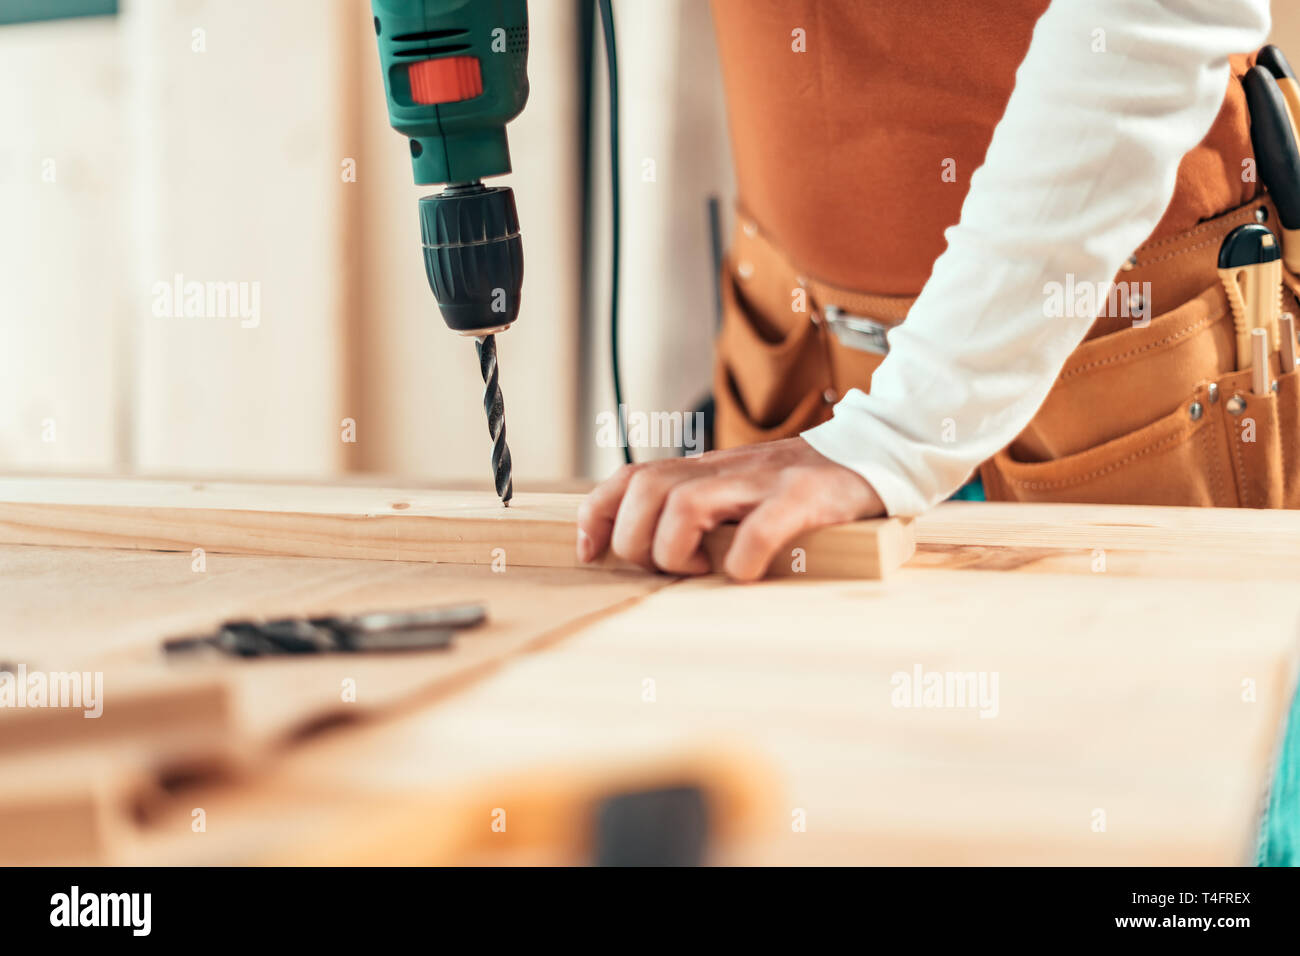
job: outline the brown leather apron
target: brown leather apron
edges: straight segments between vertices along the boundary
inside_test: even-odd
[[[723,277],[724,318],[715,364],[716,442],[723,447],[788,437],[830,418],[832,405],[851,387],[869,389],[871,374],[883,359],[872,343],[903,319],[944,246],[943,230],[957,222],[971,174],[981,163],[1046,0],[1011,0],[995,7],[944,0],[927,4],[924,31],[907,5],[873,0],[713,0],[740,196],[736,226]],[[1298,375],[1281,375],[1272,355],[1276,393],[1252,396],[1248,371],[1237,372],[1232,315],[1215,268],[1219,244],[1232,227],[1262,218],[1275,226],[1275,210],[1255,184],[1227,174],[1252,154],[1244,94],[1234,81],[1209,135],[1182,161],[1173,200],[1155,231],[1116,279],[1122,289],[1149,288],[1150,301],[1140,304],[1151,322],[1134,324],[1126,304],[1106,310],[1065,367],[1043,406],[1018,439],[981,469],[989,499],[1273,507],[1300,507]],[[1288,272],[1285,305],[1300,314],[1300,283]],[[944,182],[940,165],[955,159],[956,182]],[[1249,65],[1245,56],[1233,60],[1238,75]],[[1248,421],[1252,440],[1241,440]]]

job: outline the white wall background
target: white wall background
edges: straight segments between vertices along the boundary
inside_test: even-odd
[[[121,235],[130,207],[122,185],[132,182],[131,151],[122,108],[128,94],[119,27],[109,19],[79,22],[57,30],[0,26],[0,246],[0,463],[7,467],[100,468],[119,461],[125,441],[125,399],[116,386],[123,377],[125,313],[123,274],[129,260]],[[75,72],[60,67],[67,63],[78,64]]]
[[[363,0],[124,0],[121,16],[0,27],[0,371],[0,469],[311,476],[359,469],[439,480],[485,479],[489,449],[474,348],[445,329],[428,289],[421,261],[416,200],[431,188],[413,186],[405,140],[388,126],[368,3]],[[725,142],[716,93],[702,95],[696,76],[713,68],[707,7],[698,0],[620,2],[628,198],[625,289],[629,388],[642,408],[675,407],[707,384],[709,276],[702,203],[714,185],[691,160],[695,149]],[[526,277],[522,318],[499,343],[517,480],[563,478],[594,462],[590,409],[604,379],[605,349],[597,345],[599,382],[582,369],[578,5],[572,0],[532,0],[529,106],[510,128],[516,193],[525,240]],[[154,285],[179,273],[190,280],[259,283],[262,316],[254,329],[233,318],[161,318],[153,315]],[[656,157],[659,182],[641,189],[637,176],[642,156]],[[342,419],[356,419],[356,444],[342,442]],[[356,160],[357,182],[343,182],[342,162]]]
[[[703,0],[664,2],[620,0],[614,4],[619,41],[623,262],[620,328],[624,400],[630,411],[691,410],[711,387],[714,287],[707,213],[707,198],[716,193],[723,201],[723,237],[729,235],[732,182],[724,103],[708,3]],[[613,410],[608,331],[608,165],[604,50],[596,63],[598,124],[596,129],[597,271],[590,311],[586,379],[590,384],[582,410],[580,450],[586,472],[604,475],[622,462],[621,449],[595,446],[596,415]],[[671,450],[637,449],[637,459],[676,454]]]

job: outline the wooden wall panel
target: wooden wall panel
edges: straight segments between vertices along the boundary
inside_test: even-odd
[[[138,244],[135,266],[123,280],[136,351],[135,466],[141,470],[219,473],[320,474],[335,471],[342,461],[341,420],[345,406],[342,343],[342,190],[343,88],[351,80],[338,71],[347,26],[337,3],[297,0],[262,3],[192,0],[188,3],[140,2],[127,9],[126,26],[137,156],[132,214]],[[259,316],[160,317],[154,313],[155,283],[172,281],[177,274],[202,282],[239,282],[260,295]],[[101,238],[111,243],[116,229],[105,229]]]
[[[124,314],[118,281],[127,259],[119,237],[129,213],[122,187],[131,177],[122,106],[124,76],[119,56],[120,24],[112,19],[97,19],[0,27],[0,252],[0,468],[109,470],[122,462],[120,410],[116,400],[125,369],[117,335]]]

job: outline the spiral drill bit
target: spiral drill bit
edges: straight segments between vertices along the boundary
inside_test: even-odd
[[[508,507],[513,494],[512,463],[510,452],[506,441],[503,398],[499,383],[499,373],[495,337],[490,334],[476,338],[476,346],[485,387],[483,403],[493,444],[491,457],[496,491],[504,506]]]

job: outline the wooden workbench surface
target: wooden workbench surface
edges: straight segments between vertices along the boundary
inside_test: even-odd
[[[721,857],[738,862],[931,863],[1246,863],[1300,661],[1300,520],[1294,513],[1018,507],[948,504],[918,523],[918,554],[889,582],[782,580],[740,588],[712,578],[684,582],[604,571],[476,567],[247,556],[209,556],[206,576],[192,573],[188,554],[10,546],[0,548],[0,615],[7,624],[0,659],[20,656],[64,666],[91,653],[138,661],[159,638],[232,616],[433,603],[452,597],[482,596],[505,630],[462,637],[460,648],[397,685],[404,707],[279,748],[273,761],[231,783],[207,783],[151,810],[147,832],[115,844],[110,858],[132,860],[330,859],[331,833],[377,805],[421,806],[459,781],[499,780],[567,765],[706,746],[754,753],[773,773],[762,785],[768,803],[749,838]],[[903,706],[901,679],[919,674],[996,675],[996,695],[980,706]],[[336,688],[335,664],[222,665],[275,677],[256,694],[315,680]],[[417,693],[445,668],[480,652],[492,663],[427,695]],[[188,826],[194,805],[224,822],[197,839]],[[373,680],[391,680],[392,664],[379,662]],[[509,800],[487,788],[485,807]]]

